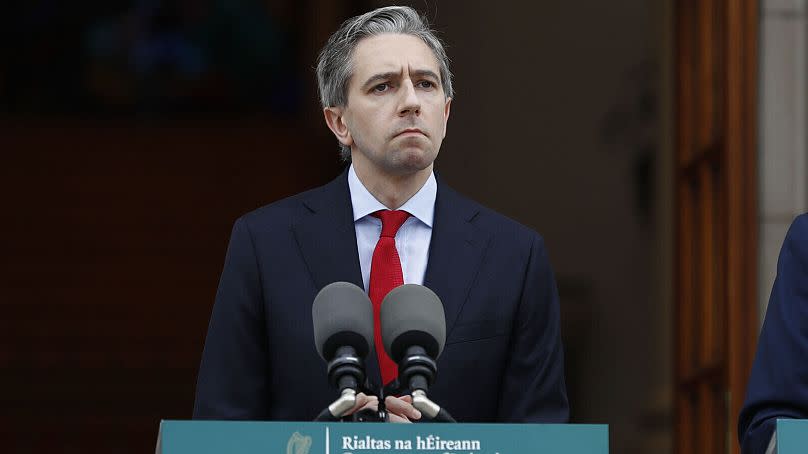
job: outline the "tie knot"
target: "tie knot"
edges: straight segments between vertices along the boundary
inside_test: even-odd
[[[372,213],[372,216],[379,218],[382,223],[381,237],[389,237],[394,238],[399,229],[410,215],[408,212],[401,210],[382,210]]]

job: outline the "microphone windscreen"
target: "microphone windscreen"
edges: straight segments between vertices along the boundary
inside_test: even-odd
[[[392,289],[383,300],[380,312],[380,320],[383,344],[387,353],[394,361],[399,362],[405,354],[407,348],[414,345],[422,346],[432,358],[436,359],[441,353],[445,343],[446,333],[445,315],[443,305],[438,296],[431,290],[424,286],[413,284],[407,284]]]
[[[354,284],[343,282],[335,282],[324,287],[315,297],[312,307],[313,333],[316,348],[321,357],[327,361],[332,360],[338,347],[349,346],[354,348],[359,357],[365,358],[372,349],[373,343],[373,311],[371,303],[364,291]]]

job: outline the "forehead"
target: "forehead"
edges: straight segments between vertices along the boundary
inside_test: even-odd
[[[399,72],[405,69],[418,70],[430,70],[439,75],[439,66],[438,61],[431,49],[419,37],[403,34],[382,34],[365,38],[359,41],[353,52],[352,59],[354,76],[360,79],[378,73]]]

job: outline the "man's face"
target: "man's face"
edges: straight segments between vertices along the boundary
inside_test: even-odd
[[[354,164],[378,175],[391,176],[405,176],[430,168],[437,155],[446,132],[446,126],[449,115],[451,99],[446,99],[440,78],[439,63],[431,50],[420,38],[402,34],[384,34],[365,38],[358,43],[353,54],[353,72],[348,89],[348,103],[340,111],[345,130],[343,136],[337,135],[342,143],[351,147],[351,154]]]

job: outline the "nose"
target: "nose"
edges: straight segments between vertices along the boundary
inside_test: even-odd
[[[419,115],[421,103],[413,84],[411,80],[407,79],[402,85],[399,111],[399,115],[403,116],[411,114]]]

